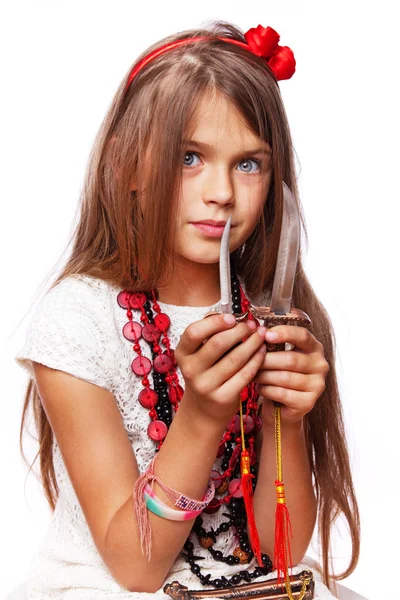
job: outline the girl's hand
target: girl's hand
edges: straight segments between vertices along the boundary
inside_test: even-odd
[[[254,381],[258,383],[259,394],[268,401],[263,403],[263,419],[266,424],[272,424],[274,420],[274,410],[273,401],[281,403],[281,420],[290,423],[301,421],[302,417],[312,410],[317,400],[325,389],[325,379],[329,369],[329,363],[325,360],[323,346],[305,327],[282,325],[270,328],[268,332],[278,332],[278,337],[274,340],[264,337],[270,343],[291,343],[295,346],[296,350],[269,352],[264,358],[263,363]]]
[[[236,324],[234,316],[216,314],[190,324],[185,330],[175,351],[175,356],[185,382],[185,396],[200,415],[224,425],[229,421],[238,410],[240,393],[254,378],[261,366],[266,353],[265,338],[266,327],[259,328],[260,332],[255,331],[256,324],[251,321]]]

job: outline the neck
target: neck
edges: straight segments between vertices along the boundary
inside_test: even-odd
[[[219,277],[219,265],[218,264],[198,264],[187,267],[180,266],[174,280],[158,288],[158,297],[159,301],[169,304],[184,306],[210,306],[218,302],[221,299]]]

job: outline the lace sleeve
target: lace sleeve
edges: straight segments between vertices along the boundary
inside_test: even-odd
[[[115,371],[115,350],[109,321],[111,312],[107,310],[106,290],[98,286],[93,288],[83,279],[67,278],[49,291],[38,304],[28,325],[24,344],[15,357],[16,362],[33,377],[32,361],[63,371],[113,392],[113,375]]]

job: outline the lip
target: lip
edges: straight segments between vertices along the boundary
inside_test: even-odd
[[[222,237],[224,229],[226,222],[220,221],[214,221],[209,220],[205,221],[195,222],[190,223],[205,235],[209,237],[213,237],[217,238]]]
[[[227,221],[222,221],[224,220],[219,221],[211,220],[200,220],[202,221],[194,222],[192,223],[196,225],[199,224],[209,225],[217,227],[225,227]]]

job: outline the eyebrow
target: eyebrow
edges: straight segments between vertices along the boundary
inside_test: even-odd
[[[250,150],[244,150],[238,153],[238,155],[263,154],[269,155],[273,152],[271,150],[264,147],[261,147]],[[185,140],[182,142],[186,145],[191,145],[199,148],[203,148],[212,151],[213,147],[207,143],[194,140]]]

